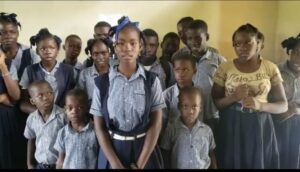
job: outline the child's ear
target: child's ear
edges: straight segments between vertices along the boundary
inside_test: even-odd
[[[209,39],[209,33],[206,33],[206,41],[210,40]]]
[[[197,68],[194,68],[194,73],[192,74],[196,74],[197,70]]]
[[[65,50],[65,45],[61,46],[63,47],[63,50]]]
[[[36,105],[34,99],[30,98],[29,97],[30,102],[32,105]]]

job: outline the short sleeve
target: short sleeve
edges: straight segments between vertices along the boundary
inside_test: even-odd
[[[209,133],[208,131],[209,135],[209,149],[212,150],[216,148],[216,146],[213,133],[211,129],[209,127]]]
[[[93,91],[93,95],[90,111],[89,111],[92,115],[97,116],[103,116],[101,112],[101,103],[100,92],[99,88],[95,86]]]
[[[219,66],[217,69],[217,71],[216,71],[213,79],[214,83],[215,83],[223,87],[225,86],[226,76],[226,72],[227,72],[224,64],[227,62],[225,62],[220,65]]]
[[[159,79],[157,78],[159,77],[156,77],[151,89],[151,94],[152,92],[150,101],[151,103],[151,112],[161,109],[165,108],[166,107],[163,96],[162,90]],[[94,100],[94,95],[93,98]]]
[[[270,66],[270,81],[272,86],[278,85],[279,84],[283,82],[283,80],[280,72],[279,69],[275,64],[271,63]]]
[[[85,69],[83,70],[79,73],[79,77],[77,83],[77,88],[79,88],[83,90],[85,90],[85,81],[86,83],[85,78],[85,72],[86,70]]]
[[[12,79],[13,80],[18,81],[19,79],[17,69],[15,65],[11,65],[9,72],[10,72]]]
[[[161,148],[167,150],[171,150],[172,148],[171,137],[172,139],[172,125],[168,125],[168,126],[163,134],[159,144]]]
[[[27,69],[26,67],[25,69],[21,78],[21,79],[20,83],[19,83],[23,90],[24,89],[28,89],[30,82],[29,84],[29,79]]]
[[[25,138],[29,139],[33,139],[36,138],[36,134],[33,128],[32,129],[32,125],[34,125],[34,123],[32,121],[32,117],[29,116],[26,122],[25,131],[24,129],[24,134]]]
[[[65,153],[65,145],[63,137],[63,134],[64,128],[61,128],[58,133],[55,144],[54,145],[54,150],[55,148],[58,152],[62,153]]]

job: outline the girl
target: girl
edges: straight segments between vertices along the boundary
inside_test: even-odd
[[[258,37],[259,30],[250,24],[246,24],[239,27],[234,33],[232,38],[235,51],[238,57],[232,61],[226,62],[220,65],[214,77],[214,83],[212,91],[212,96],[217,107],[220,111],[219,138],[217,138],[219,164],[221,168],[253,168],[257,169],[270,168],[278,168],[279,162],[278,151],[274,128],[270,113],[279,114],[287,111],[287,104],[281,76],[276,65],[269,61],[259,57],[260,47]],[[274,97],[274,101],[268,103],[267,98],[270,93]]]
[[[25,100],[21,105],[21,110],[26,113],[30,113],[37,109],[32,105],[29,102],[27,90],[30,83],[37,80],[45,80],[49,82],[54,91],[55,100],[54,98],[55,103],[61,107],[63,107],[65,93],[69,90],[73,88],[75,84],[74,71],[73,66],[57,62],[56,58],[58,54],[61,42],[61,39],[55,35],[53,35],[45,28],[41,29],[37,35],[31,37],[30,41],[32,45],[37,45],[37,52],[41,58],[41,62],[33,65],[28,66],[25,70],[20,83],[22,87]]]
[[[17,114],[16,107],[14,104],[20,97],[20,91],[17,80],[13,80],[13,78],[9,71],[11,60],[7,58],[4,53],[0,50],[0,73],[1,71],[0,80],[0,169],[16,168],[20,168],[17,161],[17,156],[19,152],[17,151],[20,135],[19,126],[17,122]]]
[[[276,132],[276,137],[277,137],[280,156],[280,168],[285,169],[300,169],[300,138],[299,136],[300,126],[300,67],[300,33],[296,38],[292,37],[288,38],[282,42],[282,47],[287,49],[287,53],[291,59],[279,65],[279,68],[284,81],[283,83],[288,101],[288,111],[278,116],[273,115],[274,124]]]
[[[95,79],[96,85],[93,96],[90,112],[94,117],[96,135],[101,148],[98,158],[98,168],[130,168],[134,169],[155,168],[162,168],[159,149],[156,145],[162,124],[162,110],[165,106],[159,80],[155,74],[144,70],[140,64],[137,64],[137,59],[141,49],[141,33],[137,26],[137,23],[131,23],[127,17],[122,17],[119,21],[119,25],[115,27],[115,51],[119,59],[120,63],[110,69],[109,74],[103,75]]]
[[[109,69],[110,50],[109,46],[109,42],[103,39],[97,38],[99,39],[90,39],[87,46],[85,50],[90,53],[92,58],[94,62],[92,66],[85,69],[80,73],[78,83],[78,87],[84,90],[85,90],[88,95],[89,101],[89,107],[91,104],[95,82],[94,84],[94,78],[105,73],[108,73]]]

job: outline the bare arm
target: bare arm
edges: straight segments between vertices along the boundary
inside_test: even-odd
[[[210,159],[211,157],[211,162],[210,169],[217,169],[217,163],[215,153],[215,148],[214,150],[210,150],[209,153]]]
[[[8,95],[9,94],[0,94],[0,103],[1,103],[8,106],[13,106],[13,104],[10,99]]]
[[[56,169],[62,169],[64,160],[65,158],[65,153],[61,152],[59,152],[59,154],[56,164]]]
[[[151,112],[150,117],[150,124],[149,128],[147,132],[142,151],[138,160],[137,163],[138,168],[143,169],[145,166],[147,162],[157,143],[161,128],[162,128],[162,109]]]
[[[123,169],[125,168],[117,156],[113,148],[111,139],[109,134],[103,117],[94,116],[94,118],[95,130],[98,141],[100,145],[101,150],[102,149],[110,164],[113,169]]]
[[[30,103],[29,96],[27,88],[26,90],[22,90],[22,96],[20,106],[21,111],[25,113],[29,114],[35,111],[36,109],[36,107]]]
[[[28,169],[34,169],[35,167],[35,162],[34,155],[36,147],[35,146],[35,139],[29,139],[27,143],[27,163]]]

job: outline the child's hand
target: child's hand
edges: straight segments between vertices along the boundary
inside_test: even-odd
[[[28,164],[28,169],[35,169],[35,166],[31,164],[29,166]]]
[[[243,99],[242,103],[243,107],[259,111],[261,111],[261,109],[262,103],[253,97],[247,97]]]
[[[249,89],[247,85],[245,84],[241,84],[243,85],[239,85],[238,88],[237,86],[233,94],[234,97],[236,101],[239,101],[247,97],[248,95]]]

